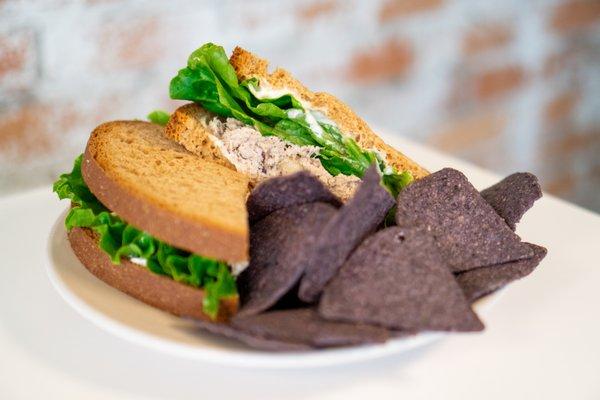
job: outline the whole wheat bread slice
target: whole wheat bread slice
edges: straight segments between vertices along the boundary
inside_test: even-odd
[[[68,237],[75,254],[88,270],[94,275],[111,286],[145,303],[178,316],[185,316],[197,319],[210,320],[209,316],[202,312],[202,307],[204,296],[203,290],[178,282],[170,278],[156,274],[144,267],[123,259],[120,265],[114,265],[107,254],[99,248],[97,234],[90,230],[76,227],[69,231]],[[216,319],[218,321],[226,321],[237,312],[238,304],[238,296],[222,299]]]
[[[236,71],[239,80],[256,77],[262,82],[267,82],[272,88],[288,90],[303,101],[310,104],[313,108],[322,112],[330,119],[335,122],[345,135],[353,137],[362,148],[367,149],[374,148],[385,154],[388,164],[393,166],[400,171],[409,170],[417,179],[427,175],[428,171],[400,152],[387,144],[373,132],[366,122],[355,114],[350,107],[332,95],[324,92],[312,92],[285,70],[278,67],[272,74],[268,72],[268,61],[260,58],[248,51],[236,46],[229,60]],[[206,126],[211,114],[195,104],[191,103],[178,108],[172,115],[166,127],[166,135],[180,143],[187,149],[207,159],[212,160],[230,168],[236,169],[222,154],[218,148],[211,140],[210,131]]]
[[[204,256],[212,257],[232,263],[246,261],[248,257],[248,226],[245,202],[249,188],[248,179],[240,173],[197,157],[166,137],[161,126],[141,121],[118,121],[102,124],[94,130],[89,139],[82,164],[82,175],[93,194],[109,209],[137,228],[145,231],[173,246]]]

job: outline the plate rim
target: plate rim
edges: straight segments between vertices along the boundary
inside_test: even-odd
[[[97,327],[119,338],[148,349],[190,360],[208,362],[225,366],[233,366],[247,368],[303,368],[322,367],[352,363],[401,354],[437,341],[445,337],[450,336],[451,332],[426,332],[403,338],[391,338],[385,343],[327,349],[318,349],[300,352],[272,352],[249,349],[244,352],[230,352],[180,343],[132,327],[96,309],[74,292],[69,287],[59,275],[55,261],[53,244],[56,236],[63,234],[66,238],[66,229],[63,222],[68,208],[61,213],[54,223],[47,239],[46,246],[47,259],[45,270],[52,285],[65,302],[70,306],[82,317]],[[474,305],[478,314],[484,313],[497,301],[501,290]],[[67,251],[73,252],[72,247],[68,246]],[[137,299],[127,296],[132,301],[138,301]],[[91,279],[98,279],[90,273]],[[81,268],[86,268],[80,262]]]

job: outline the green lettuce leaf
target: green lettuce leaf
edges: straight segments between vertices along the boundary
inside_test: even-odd
[[[212,318],[216,317],[221,299],[237,296],[236,282],[226,263],[175,248],[130,225],[108,210],[91,192],[83,180],[81,173],[82,155],[75,160],[72,172],[60,176],[52,188],[59,198],[71,200],[73,206],[65,219],[66,228],[80,227],[91,229],[99,234],[99,247],[108,254],[113,264],[120,264],[122,257],[134,257],[146,260],[146,266],[152,272],[170,277],[175,280],[192,286],[204,288],[205,294],[203,311]]]
[[[412,182],[412,175],[406,171],[400,173],[386,164],[375,151],[361,149],[354,139],[344,136],[336,125],[320,117],[319,113],[305,108],[303,104],[291,94],[284,94],[275,98],[270,98],[260,95],[260,82],[255,77],[239,82],[235,71],[222,47],[211,43],[207,43],[192,53],[188,59],[187,67],[180,70],[170,83],[170,97],[174,99],[187,100],[198,103],[207,110],[224,117],[231,117],[254,127],[265,136],[276,136],[285,141],[302,146],[306,145],[317,146],[320,150],[317,156],[326,170],[333,176],[340,174],[357,176],[361,178],[366,170],[371,164],[376,163],[382,173],[383,183],[395,197],[403,187]]]
[[[167,125],[168,122],[170,117],[169,113],[166,112],[161,110],[154,110],[149,115],[148,113],[147,118],[150,122],[163,126]]]

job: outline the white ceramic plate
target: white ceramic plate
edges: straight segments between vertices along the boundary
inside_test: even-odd
[[[424,345],[443,337],[445,333],[423,333],[413,337],[391,340],[384,344],[320,350],[297,353],[273,353],[255,350],[231,340],[218,337],[195,328],[193,322],[182,319],[156,309],[136,300],[106,284],[88,272],[75,256],[68,242],[64,223],[65,211],[56,222],[50,234],[48,243],[49,261],[47,271],[53,285],[68,304],[84,317],[99,327],[123,339],[160,351],[185,358],[243,367],[280,368],[292,368],[324,366],[361,361],[404,352]],[[480,313],[491,305],[491,296],[475,304],[476,311]]]

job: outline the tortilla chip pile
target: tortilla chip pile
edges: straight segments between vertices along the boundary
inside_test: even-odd
[[[395,200],[381,184],[378,170],[372,166],[366,173],[353,198],[343,204],[316,178],[305,172],[269,180],[259,185],[251,194],[247,202],[251,225],[250,265],[237,279],[242,308],[228,324],[197,322],[201,329],[243,342],[253,347],[268,350],[294,351],[384,342],[389,339],[426,331],[480,331],[485,327],[471,308],[473,302],[532,272],[546,254],[546,248],[523,242],[514,232],[516,223],[542,194],[535,176],[525,173],[513,174],[480,194],[459,171],[447,168],[412,183]],[[391,211],[395,211],[395,226],[389,226]]]

